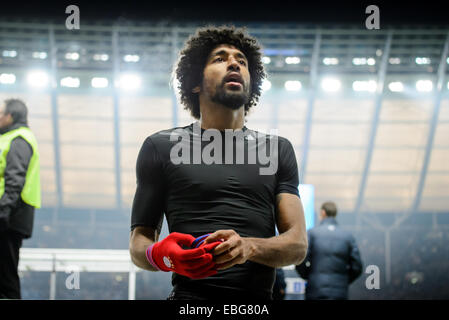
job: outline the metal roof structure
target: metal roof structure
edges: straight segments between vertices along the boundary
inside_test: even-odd
[[[410,214],[447,213],[449,205],[449,116],[448,54],[449,30],[436,26],[386,28],[379,30],[367,30],[354,26],[337,25],[332,27],[289,24],[252,23],[246,25],[248,32],[259,40],[263,48],[271,89],[264,92],[259,104],[249,113],[247,127],[263,131],[274,127],[294,145],[300,172],[301,183],[314,184],[316,189],[316,208],[325,200],[335,200],[342,213],[353,213],[360,219],[371,214],[392,214],[398,217],[393,225],[397,225]],[[0,74],[15,74],[15,84],[0,84],[0,100],[15,96],[25,99],[30,109],[30,123],[40,142],[44,204],[45,208],[114,209],[129,211],[135,189],[135,163],[138,151],[145,137],[159,130],[185,125],[194,121],[179,104],[169,84],[173,65],[184,42],[199,26],[191,23],[130,24],[84,23],[80,30],[69,30],[61,23],[1,21],[0,30]],[[114,85],[122,73],[138,73],[142,79],[142,90],[132,93],[124,93]],[[27,72],[32,69],[39,69],[48,71],[51,85],[39,91],[31,90],[26,83]],[[325,93],[319,84],[328,75],[341,80],[341,91]],[[376,89],[366,92],[355,92],[352,87],[354,81],[375,81]],[[63,77],[76,77],[80,80],[77,88],[62,87],[60,82]],[[91,88],[92,77],[103,77],[109,80],[106,88]],[[418,92],[415,84],[420,80],[432,81],[432,86],[428,92]],[[292,92],[285,89],[284,81],[301,81],[301,90]],[[403,91],[397,92],[388,89],[391,82],[403,82]],[[294,63],[287,63],[287,57],[294,57]]]

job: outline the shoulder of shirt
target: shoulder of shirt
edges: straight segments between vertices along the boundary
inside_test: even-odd
[[[255,130],[248,128],[247,127],[247,132],[254,136],[255,138],[258,134],[259,135],[263,136],[264,135],[271,140],[272,139],[278,139],[279,143],[282,144],[291,144],[291,142],[286,138],[282,136],[276,134],[277,130],[276,129],[274,134],[273,132],[269,133]]]
[[[30,143],[23,138],[24,137],[18,136],[11,141],[11,145],[14,145],[14,147],[27,147],[31,149],[31,147]]]
[[[145,141],[150,140],[154,143],[170,141],[170,136],[175,135],[177,130],[188,130],[190,125],[185,125],[187,126],[180,126],[167,129],[164,129],[156,132],[152,134],[145,139]]]
[[[154,143],[161,142],[166,142],[170,141],[170,137],[177,134],[180,135],[183,129],[191,132],[191,127],[190,129],[191,124],[184,126],[180,126],[161,130],[152,134],[145,139],[150,140]],[[265,136],[269,139],[278,139],[279,146],[284,145],[292,145],[288,139],[284,137],[271,132],[270,133],[258,131],[253,129],[247,128],[246,133],[247,135],[251,135],[255,138]],[[178,133],[175,131],[179,131]]]
[[[11,143],[10,150],[8,154],[8,157],[13,156],[19,156],[23,158],[31,157],[33,153],[33,150],[30,144],[23,138],[19,136],[15,138],[11,141]]]

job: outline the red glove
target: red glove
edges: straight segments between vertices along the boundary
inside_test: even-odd
[[[216,241],[209,244],[204,244],[205,239],[212,233],[208,233],[198,237],[192,242],[191,246],[192,248],[196,248],[203,247],[208,248],[208,252],[210,252],[218,245],[223,242],[223,239],[219,240],[221,241]]]
[[[205,278],[217,273],[216,266],[212,259],[212,255],[209,252],[219,243],[211,243],[200,248],[188,249],[183,249],[182,246],[186,246],[190,247],[195,238],[188,234],[173,232],[164,239],[151,245],[146,251],[146,256],[149,263],[159,270],[167,272],[171,271],[190,278],[195,279]]]

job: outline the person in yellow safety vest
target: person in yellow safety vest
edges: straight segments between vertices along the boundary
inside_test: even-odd
[[[18,274],[19,252],[23,240],[32,236],[35,208],[40,208],[41,204],[39,161],[39,153],[36,138],[28,127],[27,114],[27,107],[23,101],[16,99],[8,99],[0,107],[0,299],[21,299],[20,282]]]

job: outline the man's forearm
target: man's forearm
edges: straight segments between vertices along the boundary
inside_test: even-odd
[[[249,259],[251,261],[266,265],[275,268],[293,264],[300,264],[305,258],[307,251],[307,240],[299,241],[300,237],[295,237],[294,233],[287,232],[278,236],[270,238],[245,238],[250,244],[252,253]]]
[[[140,268],[151,271],[159,271],[151,265],[146,257],[146,252],[147,248],[155,242],[140,234],[132,233],[130,243],[130,253],[131,259],[134,264]]]
[[[205,239],[205,243],[211,243],[217,241],[223,242],[217,246],[213,251],[214,259],[217,264],[217,269],[222,270],[227,269],[237,264],[242,264],[249,260],[275,268],[293,264],[299,264],[305,257],[307,250],[307,239],[301,231],[302,227],[298,226],[282,233],[278,236],[269,238],[262,238],[242,237],[233,230],[218,230]]]

